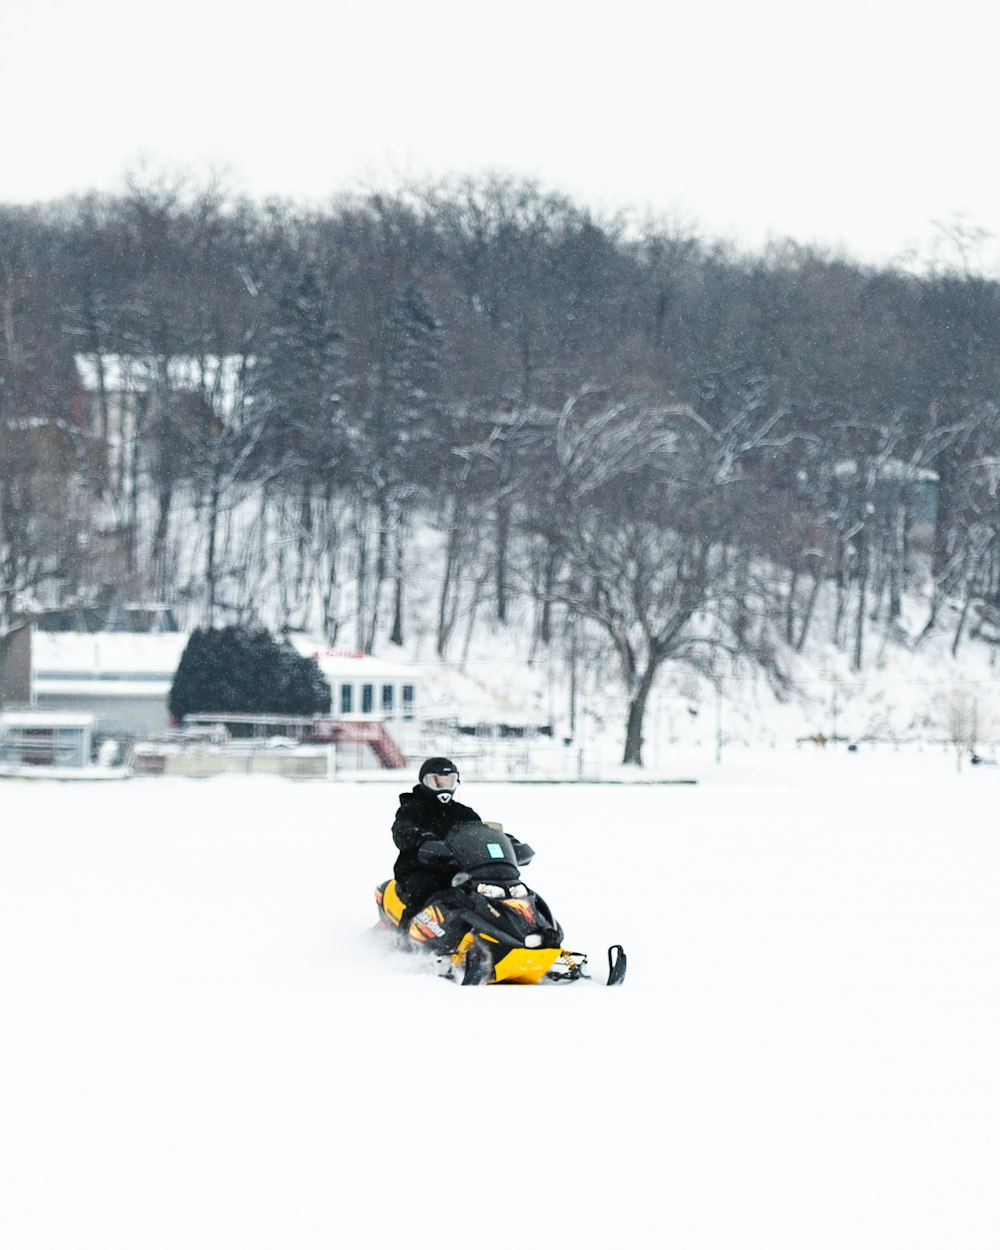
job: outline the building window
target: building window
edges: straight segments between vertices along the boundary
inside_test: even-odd
[[[361,711],[365,714],[371,714],[374,709],[374,686],[369,683],[364,683],[361,688]]]
[[[340,686],[340,713],[343,715],[351,714],[353,706],[353,685],[345,683]]]
[[[405,684],[402,688],[402,709],[404,719],[409,720],[413,719],[414,713],[414,686]]]
[[[384,684],[381,689],[381,712],[392,715],[393,707],[394,686],[390,684]]]

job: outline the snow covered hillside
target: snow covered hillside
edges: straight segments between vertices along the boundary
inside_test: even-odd
[[[464,775],[462,797],[537,848],[528,878],[550,901],[572,944],[600,967],[607,943],[622,941],[631,960],[627,985],[463,989],[424,974],[413,960],[372,947],[373,887],[391,868],[389,822],[402,781],[306,782],[227,777],[205,782],[153,779],[114,783],[0,782],[0,1116],[0,1208],[5,1244],[20,1250],[188,1250],[365,1247],[430,1236],[490,1249],[528,1238],[538,1246],[661,1245],[703,1250],[761,1245],[773,1250],[995,1250],[998,1212],[1000,857],[995,818],[1000,768],[957,768],[947,749],[746,751],[732,747],[692,785],[517,786]]]
[[[780,682],[744,657],[734,662],[720,652],[712,678],[682,660],[664,663],[646,709],[643,771],[654,776],[680,777],[713,761],[732,747],[789,747],[814,739],[866,744],[952,744],[967,758],[974,747],[987,756],[1000,750],[1000,671],[997,644],[984,637],[963,636],[955,655],[952,651],[958,612],[943,609],[937,629],[922,639],[927,605],[909,599],[904,620],[891,630],[872,624],[862,670],[852,670],[848,651],[831,643],[833,607],[829,595],[819,608],[811,644],[801,654],[773,639]],[[626,705],[620,676],[608,643],[594,636],[574,680],[558,643],[529,657],[523,645],[531,624],[474,631],[464,652],[445,663],[429,658],[422,643],[420,614],[415,610],[417,639],[406,655],[420,665],[433,711],[469,725],[480,719],[553,725],[552,740],[539,739],[530,750],[540,771],[604,778],[614,775],[623,753]],[[490,761],[490,747],[456,738],[450,748],[478,753],[485,767]],[[570,738],[572,761],[565,758]]]

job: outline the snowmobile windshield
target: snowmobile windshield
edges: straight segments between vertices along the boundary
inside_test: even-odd
[[[461,870],[481,876],[485,875],[488,870],[498,870],[496,876],[508,877],[512,875],[509,870],[513,869],[513,876],[517,876],[517,861],[513,846],[508,836],[502,832],[480,822],[463,822],[454,826],[447,836],[447,841]]]

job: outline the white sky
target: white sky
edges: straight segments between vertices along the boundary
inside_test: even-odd
[[[120,190],[126,170],[147,159],[155,169],[206,178],[213,169],[248,194],[314,198],[363,185],[392,186],[397,180],[492,171],[530,177],[585,204],[662,213],[756,248],[770,236],[831,245],[868,260],[894,259],[915,243],[926,249],[939,221],[996,229],[1000,189],[994,137],[1000,102],[1000,6],[993,0],[839,0],[834,6],[814,0],[614,0],[510,0],[495,6],[468,0],[281,0],[174,0],[170,5],[119,0],[27,0],[7,5],[0,19],[0,201],[24,202],[92,189]]]

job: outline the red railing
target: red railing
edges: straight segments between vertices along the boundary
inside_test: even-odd
[[[363,720],[351,721],[330,720],[318,718],[313,723],[310,739],[314,742],[341,744],[362,744],[371,746],[383,768],[393,769],[404,768],[408,762],[405,755],[384,723],[378,720],[367,721]]]

